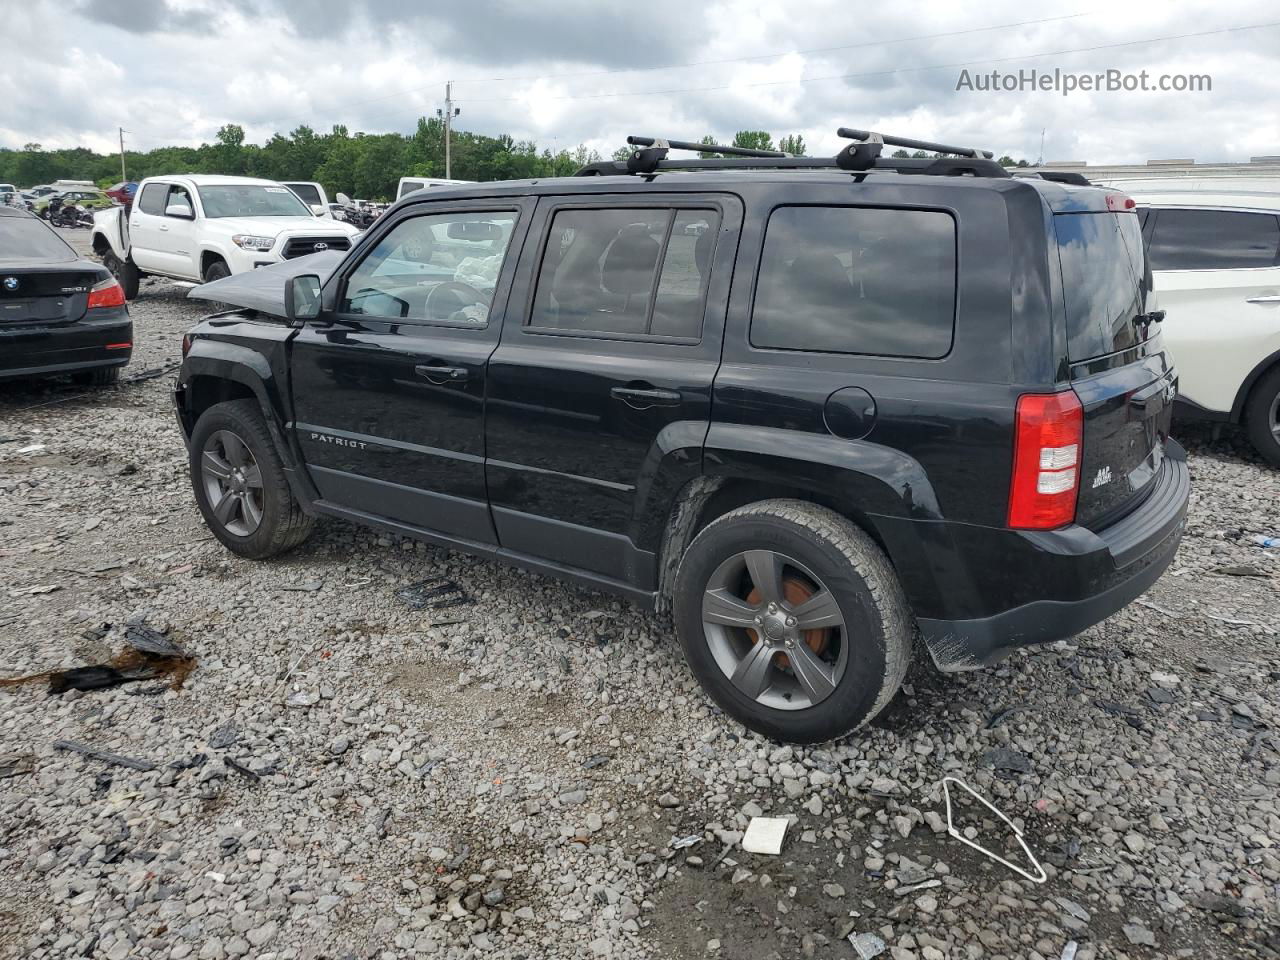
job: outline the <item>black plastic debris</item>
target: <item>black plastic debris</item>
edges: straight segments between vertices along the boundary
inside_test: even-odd
[[[58,740],[52,744],[54,749],[72,752],[110,764],[144,772],[148,772],[157,769],[157,765],[151,761],[129,757],[101,750],[87,745],[72,741]]]
[[[999,776],[1009,778],[1022,774],[1028,774],[1032,772],[1032,765],[1030,760],[1026,755],[1007,748],[994,748],[984,752],[981,763],[992,767]]]
[[[252,781],[258,781],[261,776],[246,765],[229,756],[225,756],[224,759],[226,766]]]
[[[33,754],[14,753],[0,756],[0,779],[5,779],[22,775],[28,775],[34,772],[35,767]]]
[[[149,679],[149,676],[133,676],[127,675],[108,665],[93,665],[52,672],[48,676],[50,694],[60,694],[70,690],[87,691],[108,688],[135,681]]]
[[[209,737],[209,746],[216,749],[224,749],[236,743],[239,738],[238,732],[232,724],[228,723],[217,728]]]
[[[1140,711],[1136,708],[1115,702],[1101,699],[1096,699],[1094,704],[1108,714],[1122,718],[1132,727],[1139,730],[1143,729],[1142,716]]]
[[[446,578],[434,578],[408,585],[395,591],[395,596],[412,609],[417,610],[433,609],[437,610],[471,603],[472,599],[459,584]]]
[[[1011,717],[1022,712],[1028,712],[1034,709],[1030,706],[1025,704],[1020,704],[999,710],[990,717],[986,725],[986,729],[992,729],[998,726]]]
[[[607,754],[597,754],[586,759],[582,764],[585,769],[592,769],[603,765],[609,762],[613,758]]]
[[[126,627],[125,640],[130,647],[148,656],[157,657],[187,658],[186,652],[163,633],[141,623],[131,623]]]
[[[185,760],[174,761],[168,764],[169,768],[176,770],[194,769],[204,765],[208,759],[204,753],[198,753],[189,759]]]

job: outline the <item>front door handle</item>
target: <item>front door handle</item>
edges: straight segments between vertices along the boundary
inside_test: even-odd
[[[456,383],[468,380],[469,374],[467,368],[442,365],[422,364],[415,366],[415,373],[420,376],[435,384]]]
[[[166,225],[160,225],[158,228],[160,231],[167,232],[170,228]]]
[[[1280,295],[1266,295],[1246,299],[1246,302],[1258,304],[1271,304],[1280,303]]]
[[[624,403],[638,410],[642,410],[654,407],[672,407],[680,405],[682,401],[682,395],[677,391],[649,387],[643,388],[615,387],[610,390],[611,397]]]

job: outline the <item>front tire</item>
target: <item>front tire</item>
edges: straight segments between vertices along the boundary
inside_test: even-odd
[[[292,493],[281,461],[256,401],[246,399],[214,404],[201,415],[193,430],[189,447],[190,472],[195,499],[207,526],[218,540],[234,553],[250,559],[264,559],[288,552],[307,539],[315,521],[304,513]]]
[[[208,264],[203,274],[203,281],[207,283],[231,276],[231,271],[225,262],[220,259],[215,259]]]
[[[1280,366],[1276,366],[1261,378],[1251,391],[1245,412],[1246,425],[1251,443],[1263,458],[1276,466],[1280,466]]]
[[[719,517],[700,532],[682,558],[675,585],[674,612],[678,634],[690,667],[706,692],[729,714],[751,729],[776,740],[808,744],[832,739],[858,729],[887,705],[905,676],[911,650],[912,621],[904,595],[887,558],[864,531],[832,510],[802,501],[777,499],[751,504]]]

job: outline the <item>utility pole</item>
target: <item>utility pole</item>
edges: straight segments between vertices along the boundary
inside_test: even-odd
[[[451,93],[452,81],[446,81],[446,90],[445,107],[443,111],[437,109],[437,117],[443,117],[444,123],[445,169],[446,179],[451,179],[451,120],[460,114],[460,108],[454,108]]]
[[[119,138],[122,182],[127,181],[127,177],[125,167],[124,143],[123,139],[124,131],[122,127],[119,127]]]

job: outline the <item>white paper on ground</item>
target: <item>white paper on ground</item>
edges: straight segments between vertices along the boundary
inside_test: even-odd
[[[780,854],[784,837],[789,823],[788,818],[752,817],[742,840],[743,849],[748,852],[775,855]]]

